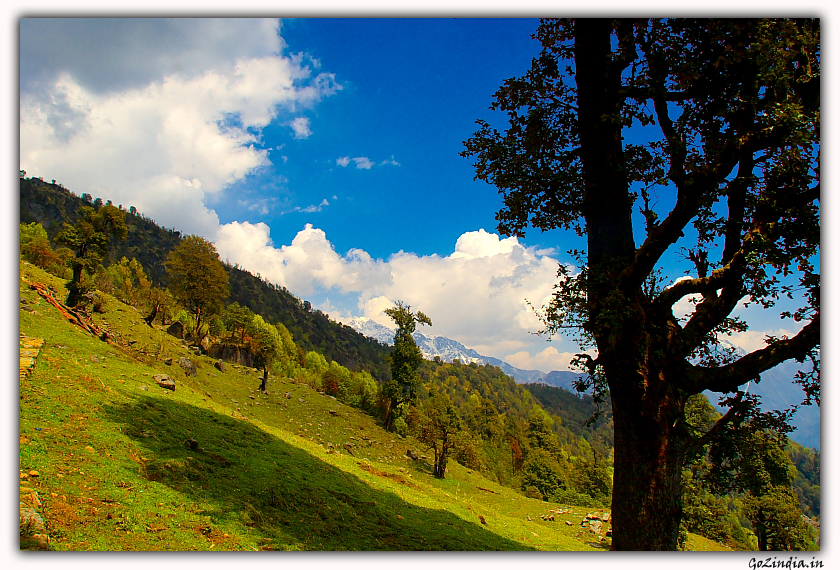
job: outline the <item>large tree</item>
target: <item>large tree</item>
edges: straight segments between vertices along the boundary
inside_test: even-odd
[[[170,288],[173,296],[189,310],[195,318],[195,325],[192,334],[193,338],[197,343],[202,339],[201,328],[207,317],[219,311],[223,300],[229,296],[229,277],[212,243],[199,236],[191,235],[184,238],[170,253],[165,263],[170,279]]]
[[[587,241],[577,273],[561,267],[554,297],[543,313],[548,334],[576,327],[584,344],[597,350],[578,357],[597,395],[611,398],[615,430],[613,510],[613,549],[675,549],[681,516],[681,472],[686,456],[744,413],[757,413],[755,403],[741,387],[786,359],[810,360],[814,368],[795,379],[805,388],[806,402],[819,401],[819,142],[820,64],[819,20],[580,19],[542,21],[536,36],[543,48],[525,76],[508,80],[496,94],[493,108],[507,112],[511,126],[501,134],[484,120],[462,154],[475,158],[477,178],[496,185],[504,197],[504,208],[496,215],[502,234],[523,236],[527,227],[574,230]],[[768,338],[766,346],[742,356],[719,342],[722,335],[747,329],[748,323],[735,311],[742,303],[769,311],[785,296],[799,303],[779,312],[800,331],[789,338]],[[683,417],[688,396],[708,390],[726,395],[731,409],[705,434],[694,433]],[[693,309],[685,318],[675,307],[694,299]]]

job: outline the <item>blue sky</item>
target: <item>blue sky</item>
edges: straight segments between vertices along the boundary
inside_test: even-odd
[[[284,128],[265,128],[263,137],[266,147],[286,146],[270,155],[287,182],[283,186],[289,209],[321,204],[325,198],[331,203],[317,213],[295,212],[278,216],[278,208],[250,219],[267,221],[280,241],[289,241],[309,221],[324,229],[338,252],[357,247],[383,259],[400,248],[421,255],[452,253],[458,235],[481,227],[493,231],[494,215],[502,203],[494,189],[474,180],[471,163],[458,155],[479,117],[487,117],[492,93],[507,79],[527,67],[540,46],[530,38],[538,23],[535,19],[306,19],[286,21],[282,32],[291,52],[302,51],[319,60],[322,69],[334,74],[342,89],[308,114],[312,134],[305,139],[293,139]],[[255,198],[274,197],[260,189],[260,176],[246,178],[239,186]],[[224,224],[247,213],[235,208],[220,217]],[[352,158],[364,158],[374,163],[369,169],[361,168]],[[345,168],[335,162],[343,156],[351,160]]]
[[[571,263],[565,252],[583,244],[565,232],[530,232],[523,241],[497,235],[494,216],[502,204],[496,189],[475,180],[471,161],[457,155],[481,118],[503,127],[504,116],[488,111],[493,94],[505,79],[524,73],[540,46],[530,37],[539,23],[534,19],[314,19],[282,20],[23,20],[20,27],[20,166],[31,175],[54,179],[79,195],[85,192],[137,209],[164,225],[214,240],[222,257],[283,286],[339,320],[362,315],[388,325],[384,310],[400,299],[427,313],[435,324],[429,332],[455,339],[480,352],[526,369],[565,369],[577,345],[559,337],[550,344],[533,333],[541,328],[526,300],[538,307],[549,299],[559,263]],[[748,350],[760,347],[764,333],[796,333],[793,324],[762,313],[751,332],[736,339]]]

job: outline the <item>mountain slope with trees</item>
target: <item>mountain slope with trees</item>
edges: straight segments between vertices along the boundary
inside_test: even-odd
[[[224,264],[231,284],[229,302],[236,302],[273,323],[282,323],[305,351],[316,351],[352,370],[367,370],[382,382],[391,378],[386,358],[390,348],[360,334],[349,327],[330,320],[328,316],[292,294],[284,288],[271,284],[237,265]],[[126,237],[111,244],[102,264],[108,266],[119,262],[121,258],[138,259],[152,285],[164,288],[171,283],[164,264],[170,252],[183,240],[179,231],[161,227],[131,206],[117,205],[119,209],[125,211]],[[53,243],[65,223],[75,224],[80,217],[82,206],[102,206],[102,200],[85,195],[79,197],[58,184],[20,176],[20,223],[41,223]]]

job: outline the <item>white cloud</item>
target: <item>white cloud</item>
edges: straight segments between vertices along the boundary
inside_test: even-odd
[[[526,300],[538,307],[549,301],[556,279],[558,261],[524,246],[515,238],[502,239],[483,230],[465,233],[457,240],[455,253],[449,256],[421,256],[400,251],[386,260],[374,259],[364,250],[354,249],[342,255],[336,252],[324,232],[308,224],[299,232],[290,245],[273,247],[266,224],[231,223],[220,230],[217,247],[221,255],[283,286],[302,297],[333,289],[356,300],[356,307],[343,306],[335,310],[343,314],[354,312],[388,326],[390,320],[381,312],[399,299],[429,315],[434,324],[431,333],[453,338],[487,355],[501,358],[535,343],[534,333],[543,327]]]
[[[456,250],[452,255],[453,258],[473,259],[485,257],[490,257],[500,254],[510,254],[518,244],[517,237],[511,237],[502,239],[496,234],[487,233],[483,228],[476,232],[468,232],[459,237],[456,243]]]
[[[299,206],[287,211],[282,212],[281,215],[283,215],[294,212],[311,213],[321,212],[324,208],[330,205],[330,203],[327,199],[323,199],[319,204],[312,204],[308,206],[304,207]]]
[[[323,199],[321,203],[316,206],[314,204],[302,209],[299,209],[299,211],[307,213],[318,212],[322,211],[323,208],[329,205],[328,199]]]
[[[731,336],[721,335],[719,337],[743,349],[749,353],[766,347],[765,339],[769,336],[777,338],[781,338],[785,336],[792,337],[798,333],[798,330],[793,330],[781,328],[777,329],[760,331],[749,330],[744,332],[734,332]]]
[[[528,351],[522,351],[509,355],[504,360],[517,368],[525,370],[539,370],[545,372],[556,371],[567,371],[572,370],[569,365],[572,360],[581,351],[575,352],[561,352],[553,346],[550,346],[532,356]],[[590,351],[593,357],[595,355]]]
[[[312,133],[310,126],[310,122],[309,118],[305,117],[297,117],[288,125],[293,129],[296,138],[300,139],[304,139],[309,137]]]
[[[203,74],[205,70],[231,64],[239,60],[257,59],[280,53],[285,44],[279,34],[281,23],[274,19],[150,18],[22,18],[20,22],[20,64],[21,88],[24,92],[33,93],[53,84],[64,71],[70,73],[86,91],[97,94],[121,92],[141,88],[146,85],[176,75],[185,81]]]
[[[675,303],[672,308],[673,315],[679,319],[687,319],[695,312],[696,304],[703,298],[699,295],[693,294],[684,297]],[[692,279],[690,276],[683,276],[675,280],[671,287],[682,281]]]
[[[365,251],[353,249],[343,256],[338,254],[327,239],[325,233],[309,224],[297,234],[291,244],[275,248],[270,239],[270,229],[265,223],[234,222],[225,225],[220,229],[216,245],[221,257],[237,263],[251,271],[258,272],[264,277],[287,288],[299,296],[311,295],[317,287],[336,288],[341,291],[361,291],[390,280],[387,266],[382,260],[374,260]]]
[[[278,21],[244,20],[218,20],[196,25],[190,21],[174,31],[190,36],[184,39],[170,30],[148,36],[149,42],[138,44],[137,33],[152,30],[141,18],[128,45],[114,39],[115,54],[139,50],[124,62],[146,80],[111,80],[77,58],[31,80],[41,88],[32,92],[22,88],[20,104],[20,166],[32,175],[58,179],[77,194],[85,192],[113,200],[115,204],[133,205],[160,224],[213,238],[219,226],[218,215],[204,204],[209,195],[222,193],[230,184],[269,164],[267,151],[259,149],[259,131],[275,119],[280,111],[293,112],[299,106],[309,106],[340,88],[329,73],[313,77],[310,68],[303,66],[302,59],[278,55],[283,42],[277,34]],[[172,62],[156,71],[144,64],[143,53],[159,62]],[[153,41],[162,35],[172,40],[166,53]],[[205,45],[218,59],[209,59],[199,53]],[[127,34],[130,23],[120,22],[118,28]],[[298,122],[299,133],[305,133],[306,121]]]
[[[351,160],[355,163],[357,169],[363,169],[370,170],[373,166],[390,165],[398,166],[401,164],[395,161],[393,155],[392,155],[390,160],[384,160],[378,163],[375,162],[367,157],[355,157],[351,159],[350,156],[343,156],[336,159],[336,164],[343,167],[347,167],[350,164]]]
[[[396,302],[383,295],[382,295],[365,300],[363,303],[360,303],[361,307],[362,316],[370,319],[393,330],[397,328],[393,321],[384,311],[395,306]]]

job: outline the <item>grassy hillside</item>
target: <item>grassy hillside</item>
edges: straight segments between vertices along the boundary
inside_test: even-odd
[[[288,378],[272,378],[267,395],[254,392],[259,383],[257,370],[231,365],[219,371],[212,360],[190,353],[185,345],[161,331],[147,326],[134,309],[108,297],[106,312],[91,318],[113,341],[105,342],[72,324],[29,285],[41,282],[62,298],[64,283],[28,264],[21,263],[21,335],[44,339],[31,370],[21,373],[20,426],[21,503],[43,515],[51,549],[58,550],[588,550],[604,549],[610,540],[580,527],[587,510],[529,499],[485,479],[452,461],[445,481],[432,478],[428,461],[408,459],[407,448],[423,453],[416,441],[384,432],[372,418]],[[159,387],[152,376],[167,373],[178,385],[174,392]],[[196,376],[187,376],[178,363],[183,356],[200,365]],[[541,519],[556,510],[554,522]]]
[[[256,394],[258,371],[229,365],[224,373],[214,368],[211,360],[191,354],[180,341],[146,325],[135,310],[109,298],[106,313],[92,318],[119,341],[110,345],[69,322],[28,285],[33,282],[48,284],[61,299],[63,282],[25,264],[21,270],[21,334],[44,340],[32,371],[21,377],[20,457],[22,500],[44,515],[52,549],[63,550],[446,549],[594,549],[561,525],[525,521],[526,513],[535,519],[553,506],[526,499],[454,465],[449,480],[433,481],[427,463],[411,461],[404,452],[417,444],[382,431],[371,418],[289,379],[273,379],[267,395]],[[188,377],[176,362],[183,356],[199,364],[198,376]],[[154,374],[169,374],[178,384],[174,393],[157,386]]]

